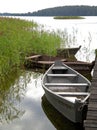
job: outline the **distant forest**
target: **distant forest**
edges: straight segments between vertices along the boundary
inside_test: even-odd
[[[62,6],[58,7],[50,8],[40,10],[33,12],[23,13],[19,14],[21,13],[13,13],[15,14],[9,13],[0,13],[0,15],[9,15],[14,16],[12,15],[17,16],[97,16],[97,6]]]

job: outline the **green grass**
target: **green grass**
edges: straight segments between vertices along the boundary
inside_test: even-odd
[[[84,19],[84,17],[80,16],[55,16],[54,19]]]
[[[47,32],[41,29],[42,30],[38,30],[38,26],[39,27],[36,23],[32,22],[30,22],[23,20],[11,18],[8,18],[0,17],[0,81],[2,81],[4,76],[4,75],[8,75],[9,71],[10,71],[15,67],[19,67],[23,65],[25,58],[25,56],[30,54],[34,52],[35,53],[43,54],[54,55],[56,54],[56,48],[59,48],[62,40],[58,33],[52,32]]]

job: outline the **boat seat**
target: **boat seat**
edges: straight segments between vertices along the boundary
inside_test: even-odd
[[[76,77],[78,75],[76,74],[47,74],[47,76],[54,77]]]
[[[63,66],[55,66],[51,69],[54,70],[67,70],[69,69]]]
[[[67,96],[85,96],[90,94],[87,92],[53,92],[56,94]]]
[[[38,63],[43,64],[54,64],[55,61],[47,60],[49,61],[39,60]],[[62,59],[61,61],[66,62],[67,60],[66,59]]]
[[[78,87],[71,87],[73,86],[69,87],[64,87],[60,86],[60,87],[53,86],[49,86],[48,88],[53,91],[56,92],[81,92],[81,89]]]
[[[86,83],[45,83],[46,86],[74,86],[72,87],[76,86],[74,87],[78,86],[85,87],[83,86],[88,86],[88,84]]]

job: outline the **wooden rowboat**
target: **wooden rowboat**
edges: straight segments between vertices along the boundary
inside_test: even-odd
[[[80,50],[81,46],[73,48],[63,48],[57,49],[57,56],[62,56],[60,57],[68,58],[75,55],[79,50]]]
[[[61,114],[59,113],[61,112],[59,112],[50,104],[45,95],[46,94],[44,94],[41,99],[41,104],[43,111],[49,120],[53,125],[56,129],[57,130],[83,130],[83,125],[79,123],[77,124],[74,123],[69,120]],[[58,118],[55,118],[56,117]]]
[[[76,71],[66,65],[62,62],[60,61],[56,61],[46,72],[43,77],[42,81],[42,85],[45,92],[46,97],[49,102],[62,114],[67,118],[73,122],[75,123],[79,122],[82,123],[86,116],[86,112],[84,113],[87,107],[88,101],[90,94],[90,88],[91,84],[88,79],[87,79]]]
[[[83,72],[87,73],[90,73],[92,70],[94,66],[95,61],[94,63],[94,61],[90,63],[88,62],[79,61],[73,60],[75,61],[70,61],[67,59],[65,59],[61,57],[56,57],[52,56],[42,55],[33,54],[32,56],[26,57],[25,67],[26,66],[28,68],[37,68],[48,69],[55,61],[56,60],[60,60],[64,62],[64,64],[65,64],[77,71],[81,73],[85,73]]]

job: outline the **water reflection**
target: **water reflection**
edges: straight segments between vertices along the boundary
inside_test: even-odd
[[[71,130],[69,129],[75,130],[80,129],[78,130],[83,130],[83,129],[82,125],[76,124],[78,125],[75,125],[64,117],[54,108],[52,106],[46,99],[44,95],[44,92],[41,85],[41,81],[43,74],[38,72],[27,71],[23,71],[19,73],[13,72],[15,73],[10,73],[10,76],[5,80],[8,81],[0,86],[0,130],[7,130],[5,129],[14,130],[38,130],[56,130],[54,129],[61,130]]]
[[[31,71],[26,71],[16,75],[16,73],[12,74],[11,75],[11,76],[13,80],[6,84],[6,83],[2,86],[0,87],[1,89],[0,102],[1,100],[0,107],[0,130],[7,130],[5,129],[14,130],[35,130],[46,130],[44,129],[49,130],[49,129],[53,130],[55,129],[54,127],[49,121],[45,115],[41,107],[41,97],[43,96],[44,92],[41,85],[41,79],[43,75],[44,74],[39,73],[35,73]],[[11,78],[10,79],[11,81]]]
[[[18,79],[18,78],[20,74],[19,72],[18,74],[18,72],[14,70],[14,72],[10,72],[8,77],[4,77],[6,82],[2,82],[2,84],[0,81],[0,122],[4,123],[5,122],[9,123],[7,122],[14,120],[15,118],[19,118],[22,114],[23,116],[24,111],[20,111],[20,108],[18,107],[19,106],[20,102],[20,93],[23,94],[23,88],[24,90],[23,86],[22,89],[19,84],[19,80],[22,78]],[[18,103],[18,106],[17,106],[17,102],[19,102]],[[14,84],[15,82],[15,86]],[[18,101],[16,102],[16,100]]]
[[[54,17],[40,17],[42,18],[38,17],[14,17],[17,18],[23,19],[31,21],[32,19],[35,23],[36,22],[41,25],[40,28],[42,27],[42,30],[44,26],[44,30],[51,31],[49,30],[53,31],[58,32],[56,31],[60,32],[61,36],[64,36],[64,40],[66,35],[67,37],[67,39],[63,42],[66,43],[65,46],[66,44],[67,46],[67,42],[69,47],[75,47],[80,45],[82,46],[80,50],[76,55],[76,56],[78,60],[87,61],[91,62],[92,61],[95,59],[95,55],[94,52],[97,47],[97,30],[95,29],[97,26],[97,17],[91,16],[87,16],[89,17],[85,17],[85,19],[75,20],[57,20],[52,18]]]
[[[9,77],[5,77],[5,81],[7,82],[2,82],[2,84],[0,84],[0,122],[4,123],[5,122],[10,123],[8,122],[15,120],[13,119],[19,118],[24,115],[25,111],[22,107],[21,102],[23,99],[25,95],[27,88],[28,83],[30,83],[31,79],[30,77],[32,77],[32,73],[22,72],[21,73],[16,71],[15,72],[11,72],[9,75]],[[39,73],[35,73],[34,75],[33,73],[33,80],[35,79],[36,81],[36,78],[38,74]],[[37,86],[37,82],[35,82],[36,87]],[[28,93],[30,96],[29,92],[28,90]]]
[[[45,94],[42,98],[42,107],[49,120],[50,120],[57,130],[72,130],[70,129],[75,130],[84,130],[83,125],[81,124],[75,124],[71,122],[57,111],[47,100],[45,96]]]

